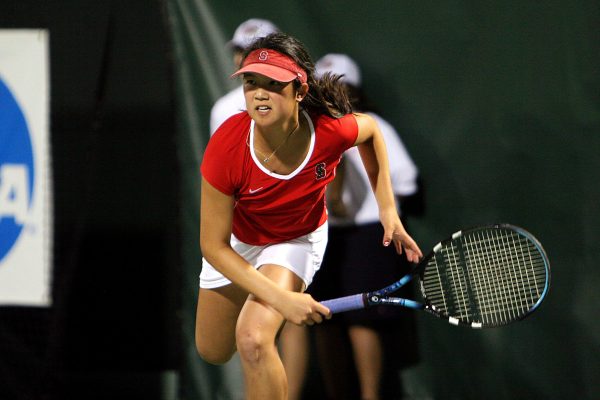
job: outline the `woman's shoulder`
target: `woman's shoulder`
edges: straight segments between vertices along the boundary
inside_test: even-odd
[[[221,126],[217,129],[212,137],[211,136],[210,142],[223,143],[238,143],[241,137],[248,134],[251,121],[251,119],[246,111],[241,112],[233,115],[223,122]]]
[[[224,122],[209,140],[202,157],[201,171],[204,178],[224,193],[232,194],[231,184],[232,171],[238,171],[244,160],[243,154],[247,148],[247,138],[249,133],[250,123],[251,119],[246,112],[242,112],[231,117]]]
[[[324,129],[337,131],[341,128],[351,128],[356,127],[356,117],[352,114],[347,114],[337,118],[332,117],[327,115],[322,114],[320,115],[310,115],[313,121],[316,129]]]
[[[353,145],[358,135],[358,125],[355,116],[352,114],[347,114],[341,117],[336,118],[325,115],[321,115],[314,117],[313,122],[315,126],[315,131],[320,138],[325,139],[330,143],[334,143],[338,142],[346,149]]]

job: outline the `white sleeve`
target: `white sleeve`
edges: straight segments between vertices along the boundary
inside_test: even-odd
[[[212,136],[220,125],[232,114],[229,113],[224,110],[224,101],[223,103],[224,98],[221,98],[214,104],[211,110],[210,117],[210,135]]]
[[[243,87],[239,86],[228,93],[216,101],[211,110],[210,117],[210,135],[212,136],[219,126],[230,117],[246,109]]]

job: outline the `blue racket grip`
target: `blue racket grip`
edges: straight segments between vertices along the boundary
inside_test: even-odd
[[[336,313],[353,310],[361,309],[365,308],[365,300],[363,294],[357,294],[353,295],[329,300],[327,300],[320,303],[324,305],[329,308],[332,313]]]

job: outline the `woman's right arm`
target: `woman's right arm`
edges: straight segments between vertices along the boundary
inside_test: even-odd
[[[219,191],[203,178],[202,181],[201,200],[200,243],[203,257],[216,269],[233,282],[248,292],[253,294],[270,305],[282,314],[285,319],[299,325],[306,324],[311,325],[315,322],[321,322],[322,316],[328,314],[327,308],[314,301],[311,296],[286,290],[278,286],[262,274],[231,248],[230,241],[235,199]]]
[[[370,181],[378,205],[380,218],[384,231],[383,243],[385,247],[393,241],[399,255],[404,251],[409,262],[418,262],[423,255],[415,241],[407,233],[399,218],[396,206],[395,199],[391,184],[387,151],[384,139],[377,123],[374,118],[366,114],[354,113],[359,129],[356,141],[362,161]]]

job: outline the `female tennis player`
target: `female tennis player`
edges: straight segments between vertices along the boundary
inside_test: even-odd
[[[416,262],[423,253],[405,230],[398,216],[391,186],[385,144],[375,121],[367,115],[353,113],[341,84],[332,75],[315,80],[313,63],[303,44],[289,35],[278,33],[257,40],[247,51],[241,67],[233,76],[242,76],[247,110],[233,116],[223,123],[209,141],[202,162],[200,241],[203,258],[196,321],[196,344],[199,354],[210,363],[225,363],[236,351],[240,353],[247,399],[285,399],[287,395],[287,379],[276,346],[277,335],[286,320],[298,325],[312,325],[330,317],[330,311],[304,292],[321,264],[327,240],[327,213],[324,199],[326,186],[333,178],[342,153],[354,145],[358,146],[379,207],[380,220],[384,228],[382,243],[385,247],[393,243],[398,253],[404,252],[409,261]]]

